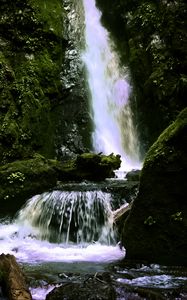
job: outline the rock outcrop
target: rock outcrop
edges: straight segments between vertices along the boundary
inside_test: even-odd
[[[102,18],[103,23],[109,30],[115,42],[116,48],[120,55],[123,64],[129,67],[133,88],[133,93],[131,99],[131,104],[133,109],[133,113],[140,137],[142,150],[146,151],[155,141],[161,133],[176,117],[181,110],[185,108],[186,104],[187,78],[187,55],[186,44],[187,40],[186,29],[186,15],[187,5],[185,0],[168,1],[160,1],[144,0],[138,1],[128,0],[124,1],[114,0],[96,0],[96,3],[103,13]]]
[[[122,234],[122,241],[127,251],[126,257],[131,259],[146,260],[157,263],[187,265],[187,210],[186,195],[187,151],[187,108],[180,113],[175,122],[170,125],[160,136],[150,149],[147,154],[140,179],[139,193],[133,204],[129,215],[125,223]]]
[[[119,168],[121,163],[120,156],[110,155],[108,156],[90,153],[83,153],[85,154],[78,155],[77,158],[70,160],[64,163],[56,160],[47,159],[38,154],[32,158],[25,160],[20,160],[0,166],[0,198],[1,214],[12,213],[14,214],[25,202],[29,198],[35,195],[49,190],[56,186],[57,181],[67,182],[68,181],[75,181],[79,182],[83,180],[88,180],[101,181],[108,177],[115,177],[114,170]]]
[[[1,254],[0,257],[0,272],[3,276],[0,276],[0,283],[2,284],[5,296],[9,296],[8,297],[9,300],[32,300],[32,298],[28,287],[26,283],[24,275],[21,269],[17,263],[14,256],[9,254],[5,255],[6,254]]]
[[[52,158],[77,153],[85,152],[90,145],[90,117],[88,111],[88,102],[85,93],[84,84],[83,67],[76,57],[80,55],[73,40],[72,33],[78,38],[77,29],[71,27],[67,15],[74,10],[73,19],[75,15],[75,8],[60,0],[46,0],[44,4],[36,0],[27,0],[23,1],[19,0],[11,1],[0,0],[0,72],[0,165],[22,159],[27,159],[35,153],[39,153],[47,158]],[[69,29],[71,36],[67,33]]]

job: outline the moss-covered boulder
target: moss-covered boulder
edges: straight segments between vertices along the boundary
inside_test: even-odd
[[[120,156],[110,155],[108,156],[90,153],[79,154],[76,158],[65,163],[55,160],[47,159],[37,153],[33,158],[25,160],[20,160],[0,166],[0,204],[2,216],[7,213],[15,213],[25,202],[29,198],[35,195],[51,189],[55,187],[58,181],[66,182],[70,180],[72,181],[93,180],[98,181],[103,180],[107,177],[113,177],[114,173],[113,171],[119,168],[121,163]]]
[[[34,158],[26,160],[21,160],[6,164],[0,168],[0,200],[1,212],[2,216],[7,213],[15,213],[24,203],[27,199],[36,194],[41,193],[55,186],[57,179],[57,175],[58,173],[56,169],[57,162],[52,160],[48,160],[43,157],[37,154]]]
[[[106,178],[110,178],[115,176],[114,171],[115,170],[119,169],[121,162],[120,156],[111,154],[112,155],[105,155],[90,153],[84,153],[82,154],[77,156],[77,158],[73,160],[68,161],[67,163],[63,164],[63,169],[60,170],[60,175],[59,179],[63,181],[66,180],[76,180],[80,181],[85,180],[89,180],[98,181],[103,180]]]
[[[127,252],[127,258],[147,260],[167,264],[174,264],[187,265],[187,205],[186,201],[187,197],[186,186],[187,162],[187,108],[179,114],[175,122],[168,127],[160,136],[150,149],[146,157],[140,179],[139,193],[133,204],[131,211],[124,225],[122,236],[122,240]]]

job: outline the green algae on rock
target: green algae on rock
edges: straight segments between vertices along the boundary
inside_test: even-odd
[[[32,156],[34,152],[38,152],[48,157],[53,157],[55,154],[55,135],[56,121],[59,117],[54,108],[63,98],[62,89],[62,84],[60,80],[60,75],[63,59],[63,50],[66,46],[66,42],[63,38],[63,30],[62,5],[61,1],[46,1],[41,3],[33,0],[21,1],[6,1],[0,0],[0,11],[1,17],[0,24],[1,28],[0,33],[0,42],[1,46],[0,57],[0,82],[1,86],[0,95],[0,158],[1,164]]]
[[[187,109],[184,109],[179,115],[174,123],[171,124],[160,136],[150,149],[147,154],[141,174],[139,192],[137,197],[134,202],[130,213],[124,225],[122,235],[122,239],[127,251],[127,258],[133,259],[146,260],[159,263],[170,264],[187,265],[187,213],[186,196],[187,150]]]

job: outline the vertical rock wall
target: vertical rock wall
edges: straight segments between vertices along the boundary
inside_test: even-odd
[[[123,63],[129,66],[134,93],[131,100],[132,108],[138,129],[143,152],[147,151],[148,147],[152,144],[159,135],[175,118],[179,111],[183,109],[186,105],[187,74],[186,73],[187,67],[186,54],[187,35],[186,35],[187,5],[184,0],[170,1],[171,0],[162,1],[156,1],[148,0],[135,1],[129,0],[125,1],[113,0],[106,1],[102,0],[96,0],[98,7],[102,10],[103,14],[102,18],[103,22],[109,29],[115,41]]]
[[[83,78],[83,68],[80,64],[75,44],[70,32],[77,34],[79,24],[75,24],[75,29],[72,29],[68,16],[69,12],[72,18],[77,18],[73,7],[74,1],[49,0],[41,1],[32,0],[20,1],[0,0],[0,163],[3,164],[16,160],[30,157],[37,152],[49,158],[57,157],[61,158],[65,148],[70,152],[80,152],[90,146],[89,133],[89,120]]]

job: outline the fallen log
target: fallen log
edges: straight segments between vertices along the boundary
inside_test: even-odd
[[[9,300],[32,300],[32,298],[28,288],[25,281],[25,278],[14,256],[9,254],[5,255],[6,254],[1,254],[0,257],[0,262],[1,280],[3,284],[4,290],[5,293]]]
[[[113,216],[114,222],[117,222],[120,218],[122,216],[128,211],[130,210],[132,206],[132,202],[130,203],[126,203],[123,205],[118,209],[114,211],[113,212]]]

